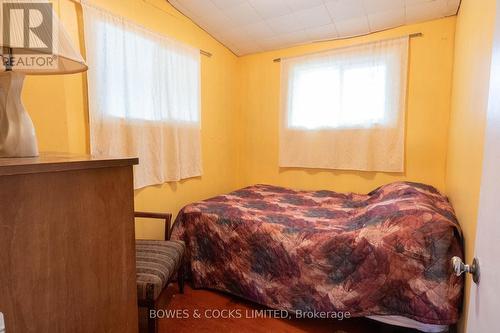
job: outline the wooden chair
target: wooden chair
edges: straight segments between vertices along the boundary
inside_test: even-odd
[[[156,302],[164,288],[166,288],[173,277],[177,274],[180,293],[183,293],[184,285],[184,264],[183,260],[185,249],[185,244],[181,241],[170,241],[171,214],[154,213],[144,212],[135,212],[135,218],[161,219],[165,221],[165,240],[136,240],[137,291],[138,293],[138,303],[139,307],[146,307],[148,311],[148,333],[157,333],[157,323],[155,317],[151,317],[150,310],[156,310]]]

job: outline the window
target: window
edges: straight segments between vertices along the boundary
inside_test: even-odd
[[[280,156],[281,166],[384,171],[402,171],[403,159],[404,118],[408,45],[408,37],[340,49],[299,57],[294,57],[282,60],[282,124],[280,146]],[[370,140],[377,140],[381,147],[374,149]],[[369,152],[385,150],[385,153],[375,156]],[[355,155],[367,151],[365,158]],[[322,151],[317,157],[313,151]],[[371,147],[368,152],[367,144]]]
[[[139,156],[140,163],[134,173],[136,188],[197,176],[201,175],[200,106],[200,58],[199,50],[143,28],[123,18],[115,16],[101,9],[84,3],[85,37],[87,60],[89,67],[88,78],[91,148],[92,154]]]
[[[294,70],[294,75],[291,94],[290,108],[289,127],[313,129],[326,128],[363,127],[384,124],[386,111],[386,95],[387,69],[385,63],[371,65],[359,64],[352,66],[341,64],[309,67],[307,66],[298,66]]]
[[[101,70],[96,72],[96,84],[106,91],[108,97],[103,100],[103,110],[108,116],[131,120],[135,120],[191,122],[195,123],[199,121],[199,56],[197,51],[187,52],[173,43],[165,43],[161,37],[136,29],[125,29],[112,23],[97,20],[95,30],[99,32],[95,37],[96,49],[101,50],[101,62],[97,64]],[[113,40],[113,45],[107,44]],[[125,90],[128,96],[123,96]]]

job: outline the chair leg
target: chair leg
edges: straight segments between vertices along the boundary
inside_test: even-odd
[[[157,333],[158,328],[157,326],[157,322],[156,315],[154,312],[156,309],[156,305],[154,299],[154,286],[153,284],[149,284],[147,285],[145,301],[141,304],[147,308],[147,317],[148,333]],[[153,311],[153,317],[152,315],[151,311],[152,313]]]
[[[148,333],[158,333],[157,320],[155,317],[151,316],[151,310],[156,310],[156,308],[153,301],[153,304],[151,304],[147,307],[148,315]]]
[[[181,263],[181,264],[178,271],[178,278],[177,276],[178,281],[178,285],[180,293],[183,294],[184,292],[184,286],[185,270],[185,266],[184,259]]]

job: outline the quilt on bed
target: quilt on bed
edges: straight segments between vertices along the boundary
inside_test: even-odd
[[[271,308],[292,311],[348,312],[353,316],[386,315],[401,315],[429,324],[452,324],[458,321],[464,279],[455,276],[451,270],[450,259],[453,255],[462,256],[460,230],[453,210],[447,199],[432,187],[418,183],[398,182],[383,186],[366,195],[350,193],[344,194],[331,191],[299,191],[268,185],[257,185],[186,206],[178,215],[171,238],[185,240],[187,248],[187,260],[194,286],[198,288],[210,288],[231,293]]]

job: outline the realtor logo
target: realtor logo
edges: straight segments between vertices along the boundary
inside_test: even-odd
[[[52,11],[52,3],[30,3],[8,2],[3,4],[3,23],[4,29],[3,33],[4,43],[14,48],[22,50],[31,50],[37,52],[52,53],[52,34],[53,30]]]
[[[24,69],[45,69],[52,68],[57,65],[54,55],[54,45],[58,45],[54,39],[57,35],[55,30],[57,29],[52,4],[46,1],[36,0],[27,1],[25,0],[0,0],[2,4],[1,8],[2,30],[1,39],[3,64],[7,68]]]

